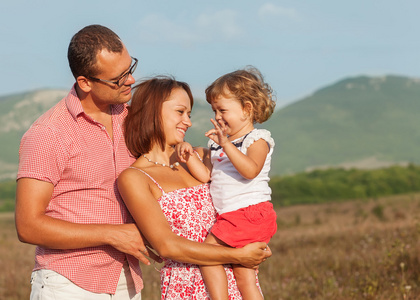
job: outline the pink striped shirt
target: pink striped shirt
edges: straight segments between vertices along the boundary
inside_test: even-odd
[[[120,224],[133,222],[117,190],[116,179],[121,172],[134,162],[124,142],[122,124],[127,112],[126,104],[112,105],[113,141],[103,126],[84,113],[81,103],[73,87],[67,96],[37,120],[25,134],[22,139],[19,154],[19,168],[17,178],[27,177],[49,182],[54,185],[53,195],[46,209],[46,215],[74,223],[89,224]],[[128,260],[137,293],[143,288],[139,262],[133,257],[123,253],[110,246],[93,247],[74,250],[56,250],[39,247],[36,248],[34,270],[49,269],[60,273],[85,290],[97,293],[115,293],[124,260]]]

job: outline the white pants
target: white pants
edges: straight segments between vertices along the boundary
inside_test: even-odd
[[[32,288],[30,298],[30,300],[109,300],[141,300],[141,294],[136,294],[134,283],[129,270],[128,263],[124,263],[120,278],[117,287],[115,295],[102,293],[101,294],[90,292],[76,285],[65,277],[53,271],[44,269],[35,271],[32,274],[31,280]]]

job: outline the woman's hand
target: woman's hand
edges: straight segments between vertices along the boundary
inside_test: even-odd
[[[239,264],[240,264],[245,267],[250,268],[257,268],[259,264],[260,264],[272,255],[272,253],[270,249],[266,243],[260,242],[255,242],[238,249],[239,250],[243,251],[243,252],[239,258]]]

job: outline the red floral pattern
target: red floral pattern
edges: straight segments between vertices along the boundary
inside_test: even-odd
[[[164,193],[158,200],[165,216],[174,232],[178,235],[197,242],[203,242],[215,221],[216,213],[210,197],[208,183],[196,186],[177,190],[168,193]],[[193,264],[187,264],[165,259],[165,264],[161,270],[161,299],[172,299],[209,300],[209,295],[204,283],[199,267]],[[231,268],[225,267],[227,273],[229,290],[229,299],[233,300],[242,299],[241,295],[237,288],[234,276]]]

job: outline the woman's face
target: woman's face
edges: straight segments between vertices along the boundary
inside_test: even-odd
[[[188,128],[192,125],[190,120],[191,108],[190,98],[184,89],[180,88],[175,88],[171,93],[168,99],[162,105],[162,118],[166,142],[169,145],[175,145],[180,142],[184,141],[185,134]]]

